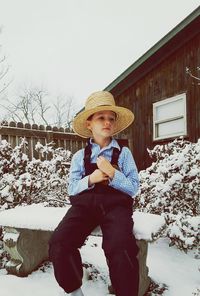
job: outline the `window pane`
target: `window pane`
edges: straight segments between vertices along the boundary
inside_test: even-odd
[[[178,99],[180,100],[177,100],[170,102],[167,103],[156,107],[156,120],[161,120],[174,117],[179,116],[184,114],[184,102],[182,99]]]
[[[184,120],[182,117],[181,119],[179,119],[163,123],[157,124],[157,133],[156,137],[172,136],[175,135],[180,134],[180,135],[185,133],[185,129]]]

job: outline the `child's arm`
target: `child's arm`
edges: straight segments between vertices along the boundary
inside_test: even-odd
[[[110,179],[113,179],[115,173],[115,169],[111,164],[105,157],[101,156],[100,155],[97,159],[97,165],[99,169],[107,175],[108,175]]]
[[[68,192],[69,196],[72,196],[77,194],[85,190],[89,189],[89,185],[88,182],[89,176],[87,176],[83,177],[85,173],[83,160],[84,156],[84,149],[81,149],[74,154],[72,158],[71,163],[68,181]]]
[[[96,169],[90,176],[89,174],[89,178],[88,180],[89,186],[91,186],[95,184],[96,183],[102,182],[103,181],[107,181],[109,180],[109,176],[103,172],[99,169]]]
[[[95,183],[101,182],[109,179],[108,175],[105,174],[105,173],[98,169],[95,170],[91,175],[83,177],[85,174],[84,164],[83,160],[84,156],[84,150],[82,149],[75,153],[72,159],[71,163],[69,176],[68,183],[68,192],[69,196],[72,196],[78,194],[83,191],[93,188]]]
[[[120,171],[116,169],[112,166],[108,160],[103,157],[99,157],[98,161],[97,159],[97,164],[100,169],[105,173],[109,175],[110,180],[109,185],[131,196],[133,196],[137,193],[139,186],[139,180],[137,168],[131,152],[127,147],[123,147],[123,148],[120,155],[118,163],[119,165]]]

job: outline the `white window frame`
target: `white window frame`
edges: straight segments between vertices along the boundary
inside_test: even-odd
[[[187,135],[187,126],[186,107],[186,93],[182,93],[182,94],[177,95],[163,100],[155,103],[153,103],[153,141],[161,140],[164,139],[173,138],[179,136],[183,136]],[[181,114],[178,116],[174,117],[170,117],[163,119],[157,120],[156,117],[156,111],[158,107],[163,105],[168,104],[171,102],[174,102],[178,100],[182,100],[183,102],[183,114]],[[183,132],[179,132],[163,136],[158,137],[158,130],[159,124],[170,122],[180,119],[182,119],[183,117],[184,123],[184,128]]]

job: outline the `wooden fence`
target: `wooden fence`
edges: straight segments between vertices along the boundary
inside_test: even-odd
[[[67,131],[67,129],[48,126],[33,124],[27,124],[29,123],[24,124],[21,122],[16,123],[11,121],[10,123],[6,123],[0,124],[0,141],[5,140],[10,143],[13,148],[20,143],[22,138],[25,138],[28,144],[28,150],[24,152],[28,155],[29,159],[38,158],[42,158],[40,154],[35,150],[35,146],[39,141],[43,145],[53,142],[55,148],[62,147],[67,150],[71,151],[73,154],[77,151],[85,146],[87,139],[82,138],[75,134]],[[130,146],[131,141],[124,139],[118,139],[119,142],[125,146]]]
[[[29,158],[29,159],[36,158],[36,159],[40,157],[38,152],[35,150],[35,146],[39,141],[43,145],[53,142],[55,147],[62,147],[74,153],[85,146],[86,140],[78,136],[73,133],[67,132],[64,128],[60,128],[48,126],[39,125],[35,124],[27,124],[29,123],[24,124],[21,122],[18,123],[12,122],[8,123],[4,123],[0,125],[0,140],[6,140],[10,143],[13,148],[21,142],[21,138],[25,138],[28,144],[28,151],[26,152]]]

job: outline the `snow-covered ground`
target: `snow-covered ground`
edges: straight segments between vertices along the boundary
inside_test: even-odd
[[[162,238],[149,245],[147,264],[149,267],[149,276],[157,283],[168,285],[168,289],[162,294],[165,296],[200,296],[200,261],[194,258],[192,251],[186,254],[178,250],[174,247],[169,247],[167,238]],[[53,265],[49,264],[47,266],[43,267],[24,278],[11,275],[7,275],[5,270],[0,270],[0,296],[59,296],[64,295],[62,290],[58,286],[54,278],[52,266]],[[83,261],[84,262],[92,264],[100,273],[95,274],[91,280],[84,281],[82,288],[85,296],[103,296],[108,295],[107,284],[109,283],[108,272],[104,255],[101,246],[101,237],[89,237],[89,238],[85,246],[83,246],[81,250]],[[153,295],[161,295],[159,294],[150,294]]]

